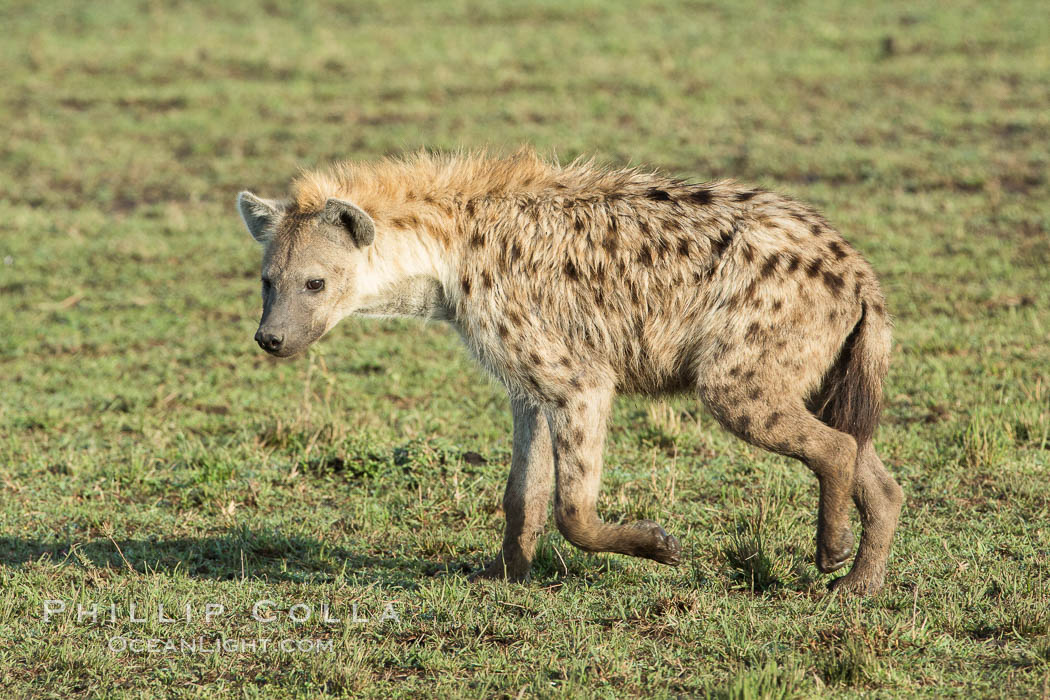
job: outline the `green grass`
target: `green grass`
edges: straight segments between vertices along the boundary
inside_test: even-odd
[[[331,4],[155,2],[7,3],[0,10],[0,458],[0,691],[5,696],[347,696],[354,695],[807,697],[821,694],[1046,697],[1050,692],[1050,85],[1050,52],[1041,3],[752,3],[555,1]],[[509,460],[510,417],[502,391],[473,367],[448,329],[411,322],[345,322],[303,360],[275,362],[255,348],[259,253],[237,218],[233,197],[243,187],[277,197],[298,167],[427,147],[513,146],[526,141],[566,159],[585,152],[616,163],[650,163],[693,178],[736,177],[819,205],[880,272],[896,320],[896,344],[878,448],[908,494],[885,591],[865,601],[832,597],[812,563],[817,488],[806,468],[729,438],[691,399],[658,410],[631,398],[617,402],[600,509],[609,520],[653,517],[682,540],[687,559],[679,568],[576,551],[553,530],[544,537],[530,585],[468,584],[464,573],[495,553],[501,530],[500,498]],[[113,653],[109,639],[118,638],[320,640],[331,649],[311,652]],[[97,622],[42,614],[48,599],[101,607]],[[274,601],[278,622],[256,622],[250,610],[258,600]],[[192,622],[158,623],[157,604],[170,613],[192,605]],[[315,610],[305,623],[287,619],[297,602]],[[147,624],[129,621],[129,604],[151,612]],[[318,616],[323,602],[344,622],[326,625]],[[377,621],[388,602],[401,620]],[[369,623],[347,623],[354,603]],[[226,610],[205,623],[209,602]]]

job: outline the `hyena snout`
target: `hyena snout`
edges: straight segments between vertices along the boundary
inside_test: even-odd
[[[254,338],[261,348],[271,353],[276,353],[281,350],[284,340],[284,336],[275,334],[270,332],[266,332],[260,329],[255,334]]]

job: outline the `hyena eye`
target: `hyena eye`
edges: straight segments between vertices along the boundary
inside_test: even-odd
[[[307,281],[306,286],[307,290],[315,292],[320,291],[324,288],[324,279],[313,279]]]
[[[264,291],[269,289],[271,287],[271,283],[269,279],[263,277],[262,282],[262,286]]]

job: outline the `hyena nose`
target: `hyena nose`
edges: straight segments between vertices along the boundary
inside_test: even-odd
[[[254,339],[259,344],[262,349],[272,352],[279,350],[283,342],[283,336],[279,336],[269,333],[264,333],[260,330],[255,334]]]

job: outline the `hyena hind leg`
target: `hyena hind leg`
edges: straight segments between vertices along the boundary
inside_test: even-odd
[[[874,593],[882,587],[891,544],[897,525],[903,501],[902,489],[889,473],[876,453],[872,441],[861,446],[857,462],[853,499],[859,511],[863,530],[857,555],[849,574],[832,582],[831,589],[865,595]]]
[[[773,452],[801,460],[817,476],[820,489],[817,534],[816,565],[824,573],[830,573],[844,566],[851,557],[854,540],[849,521],[857,449],[854,437],[829,427],[807,409],[802,399],[772,401],[768,398],[759,401],[756,391],[751,394],[755,399],[742,401],[732,393],[703,391],[702,395],[705,402],[724,427],[751,444]]]

